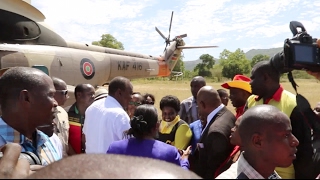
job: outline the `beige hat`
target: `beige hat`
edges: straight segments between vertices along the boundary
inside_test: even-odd
[[[96,90],[95,93],[95,100],[101,99],[102,98],[107,97],[108,93],[108,90],[104,88],[100,88]]]

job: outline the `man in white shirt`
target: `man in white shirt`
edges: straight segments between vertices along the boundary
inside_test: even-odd
[[[131,99],[131,96],[133,92],[133,87],[129,79],[119,76],[111,80],[108,89],[108,95],[106,98],[100,99],[96,101],[88,107],[85,113],[86,120],[83,127],[83,131],[85,135],[86,141],[86,153],[106,153],[107,150],[110,144],[115,141],[120,140],[124,138],[124,132],[130,128],[130,119],[127,113],[123,108],[127,107]]]

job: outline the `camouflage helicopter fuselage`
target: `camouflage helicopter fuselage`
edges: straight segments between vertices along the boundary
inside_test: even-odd
[[[69,95],[71,98],[67,101],[71,103],[74,99],[73,93],[74,88],[77,84],[88,83],[96,87],[101,86],[107,83],[113,78],[117,76],[123,76],[129,79],[153,77],[160,76],[160,77],[169,76],[181,54],[182,50],[176,47],[185,45],[182,38],[177,37],[166,49],[162,56],[156,57],[148,55],[132,52],[73,42],[66,41],[49,27],[44,21],[45,17],[40,11],[27,2],[20,0],[0,0],[0,74],[9,68],[17,66],[21,66],[37,68],[45,72],[52,77],[57,77],[63,79],[68,85]]]

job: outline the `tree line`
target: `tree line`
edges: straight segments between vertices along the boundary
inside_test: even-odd
[[[260,61],[268,60],[271,58],[267,55],[259,54],[254,56],[251,60],[247,59],[245,55],[244,51],[239,48],[234,51],[234,52],[224,49],[220,54],[218,58],[214,58],[211,54],[203,54],[198,58],[202,61],[196,65],[193,70],[186,70],[184,64],[183,60],[184,56],[180,56],[176,65],[173,70],[174,71],[183,72],[182,78],[190,79],[191,78],[198,75],[208,78],[210,78],[214,81],[221,82],[224,78],[231,79],[237,74],[241,74],[250,77],[250,73],[253,66]],[[93,41],[92,44],[95,45],[117,49],[124,50],[124,45],[114,37],[110,34],[103,34],[100,41]],[[313,78],[304,71],[293,71],[294,78],[306,79]],[[169,78],[171,80],[175,79],[172,74]],[[150,78],[153,79],[158,79],[156,78]]]

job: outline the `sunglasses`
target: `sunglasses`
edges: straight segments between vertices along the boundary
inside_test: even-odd
[[[142,104],[143,103],[131,101],[130,100],[129,105],[131,105],[138,106]]]
[[[56,90],[56,92],[60,92],[64,95],[66,96],[68,94],[68,90]]]

